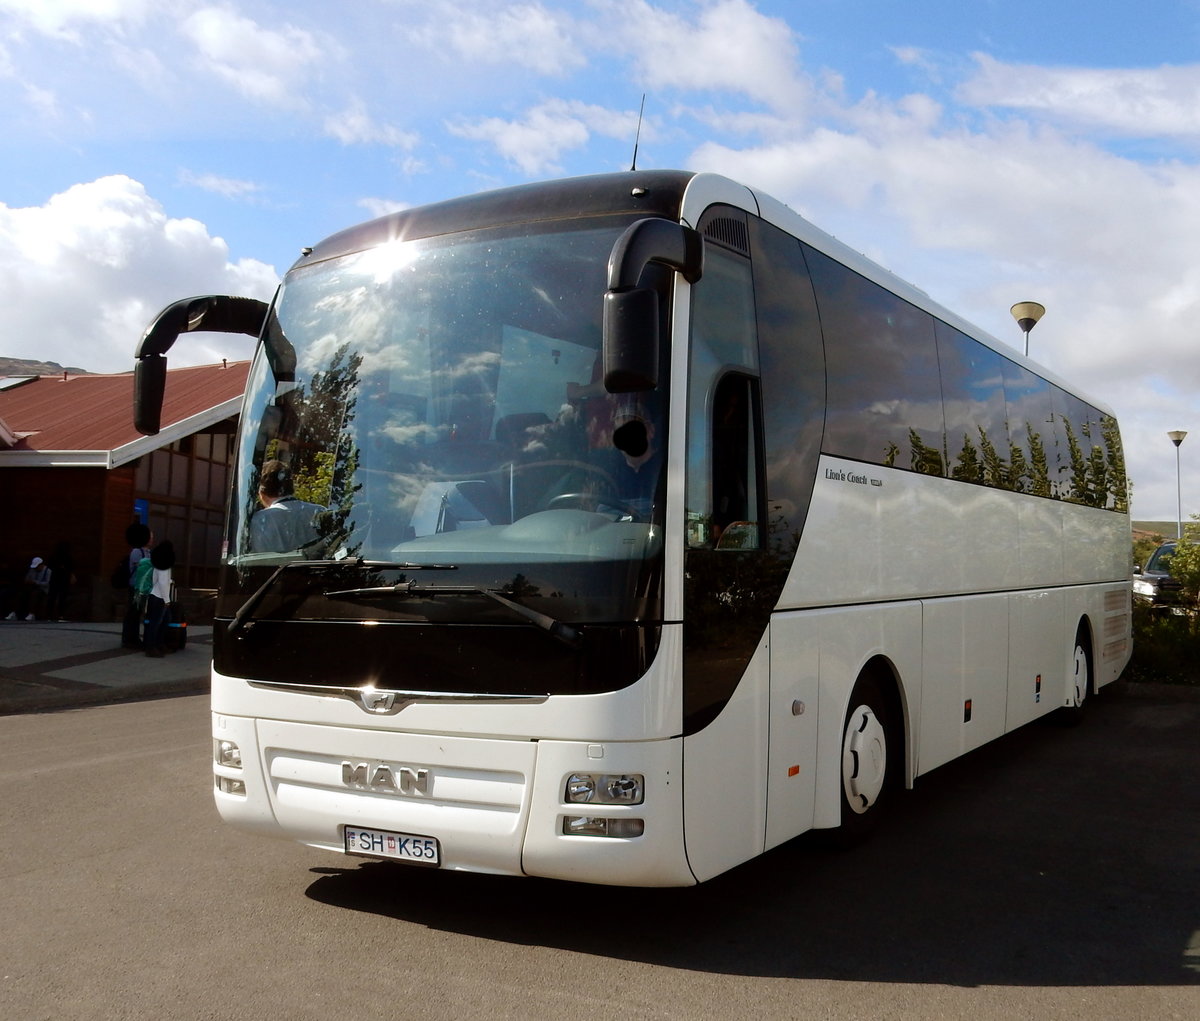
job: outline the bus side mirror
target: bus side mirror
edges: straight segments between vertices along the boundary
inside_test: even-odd
[[[610,255],[608,269],[608,288],[604,300],[603,326],[604,384],[609,393],[645,391],[656,388],[659,353],[659,296],[655,288],[639,286],[643,270],[652,262],[662,264],[681,272],[690,284],[699,280],[703,270],[703,239],[697,231],[673,221],[659,218],[646,218],[631,224],[616,242]]]
[[[144,332],[137,349],[134,376],[134,401],[133,416],[135,427],[145,435],[155,435],[160,431],[162,406],[165,393],[167,362],[165,355],[181,333],[199,331],[242,333],[256,337],[261,335],[269,306],[255,299],[224,296],[204,296],[180,300],[166,307]]]
[[[604,295],[603,321],[604,339],[604,381],[606,390],[612,394],[652,390],[656,387],[659,358],[659,293],[648,287],[618,292],[610,291]]]
[[[164,355],[154,355],[140,359],[134,366],[134,426],[142,435],[155,435],[160,431],[162,406],[165,391],[167,360]]]

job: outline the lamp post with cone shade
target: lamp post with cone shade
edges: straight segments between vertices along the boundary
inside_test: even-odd
[[[1181,482],[1180,477],[1180,447],[1188,432],[1180,430],[1174,430],[1167,433],[1176,448],[1177,472],[1177,539],[1182,540]]]
[[[1012,305],[1010,311],[1025,336],[1024,355],[1029,356],[1029,333],[1046,312],[1045,308],[1042,304],[1031,301],[1022,301]]]

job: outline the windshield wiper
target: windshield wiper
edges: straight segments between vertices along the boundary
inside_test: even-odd
[[[227,635],[233,635],[243,628],[247,620],[284,571],[296,568],[322,568],[351,566],[357,568],[380,569],[427,570],[455,570],[458,566],[447,564],[420,564],[404,562],[370,561],[359,558],[344,558],[335,560],[298,560],[285,563],[279,566],[266,580],[237,610],[227,630]]]
[[[515,601],[495,590],[473,585],[421,585],[414,581],[400,581],[393,585],[356,588],[324,592],[325,597],[393,596],[404,598],[427,595],[481,595],[499,604],[548,633],[553,637],[574,649],[578,649],[582,642],[582,634],[578,629]]]

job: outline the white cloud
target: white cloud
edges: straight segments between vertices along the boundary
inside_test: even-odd
[[[150,0],[0,0],[0,12],[7,12],[20,22],[43,34],[77,42],[82,41],[76,28],[98,24],[117,25],[124,22],[136,22],[141,20],[151,8]]]
[[[241,199],[254,196],[262,190],[262,186],[254,182],[224,177],[213,174],[197,174],[187,170],[181,170],[178,177],[182,184],[199,188],[202,190],[233,199]]]
[[[467,10],[458,4],[437,4],[424,35],[444,33],[450,45],[459,55],[476,64],[523,66],[545,75],[557,75],[581,66],[585,61],[584,55],[572,38],[574,25],[568,15],[548,9],[541,3],[518,3],[485,10]]]
[[[272,267],[248,258],[231,263],[227,245],[194,219],[171,219],[140,183],[119,174],[69,188],[39,207],[11,208],[0,204],[0,330],[6,355],[69,362],[94,371],[123,371],[131,367],[137,342],[148,323],[168,303],[185,295],[209,291],[269,299],[278,280]],[[172,365],[214,362],[223,357],[247,357],[253,347],[250,339],[198,333],[182,341],[172,353]]]
[[[208,7],[194,12],[185,19],[181,27],[182,32],[196,47],[208,70],[251,99],[274,105],[301,105],[301,87],[305,84],[311,68],[319,63],[323,56],[321,42],[312,32],[286,25],[276,29],[266,27],[227,8]]]
[[[370,117],[362,100],[356,98],[342,112],[326,116],[325,132],[345,145],[356,144],[378,144],[406,149],[413,149],[420,140],[415,133],[404,131],[391,125],[378,124]]]
[[[1003,63],[983,54],[975,54],[977,73],[959,88],[959,97],[965,102],[983,107],[1004,107],[1038,113],[1062,122],[1093,127],[1126,136],[1165,138],[1200,135],[1200,65],[1135,69],[1058,68]]]
[[[632,144],[637,122],[637,112],[619,112],[583,102],[554,99],[530,109],[520,121],[493,117],[447,125],[448,130],[459,137],[491,143],[501,156],[529,176],[560,172],[558,161],[565,152],[582,147],[594,133],[616,138],[628,138]]]
[[[411,204],[397,200],[374,197],[365,197],[358,200],[357,205],[367,211],[373,219],[410,208]]]
[[[605,34],[618,41],[635,63],[638,80],[650,89],[675,89],[725,93],[746,97],[794,118],[803,114],[808,98],[808,84],[800,73],[797,37],[786,21],[761,14],[748,0],[718,0],[698,6],[694,20],[643,0],[601,0],[593,5],[605,18]]]

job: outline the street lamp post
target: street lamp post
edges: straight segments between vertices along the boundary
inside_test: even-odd
[[[1177,471],[1177,539],[1182,541],[1181,481],[1180,464],[1180,447],[1188,432],[1180,430],[1167,432],[1176,449]]]
[[[1024,355],[1029,356],[1029,333],[1045,313],[1045,307],[1039,303],[1031,301],[1024,301],[1013,304],[1010,311],[1025,336]]]

